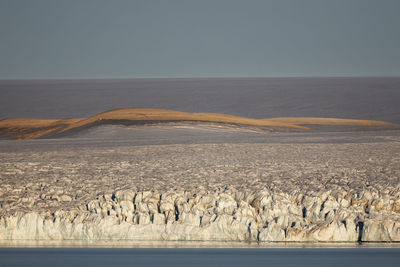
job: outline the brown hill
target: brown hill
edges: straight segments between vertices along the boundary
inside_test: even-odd
[[[225,114],[211,113],[189,113],[177,111],[158,109],[136,108],[124,108],[107,111],[97,114],[88,118],[76,118],[55,120],[51,120],[20,118],[12,118],[0,120],[0,136],[6,136],[21,139],[31,139],[48,136],[55,136],[68,133],[70,131],[77,130],[107,123],[132,123],[141,124],[155,122],[180,122],[185,121],[223,123],[229,124],[242,125],[265,127],[277,127],[290,128],[302,130],[308,130],[311,129],[303,125],[344,125],[367,126],[386,126],[390,127],[399,125],[387,122],[380,121],[325,118],[299,117],[260,119],[253,119]]]

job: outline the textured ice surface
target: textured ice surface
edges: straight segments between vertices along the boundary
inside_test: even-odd
[[[150,240],[275,241],[400,241],[400,138],[397,132],[367,133],[343,133],[259,135],[251,133],[238,135],[227,133],[216,138],[214,143],[207,143],[209,133],[188,136],[167,131],[165,140],[158,139],[158,145],[150,145],[153,136],[144,134],[134,139],[121,140],[86,138],[50,140],[18,141],[0,141],[0,239],[7,240],[29,239],[38,240],[64,240],[68,239],[87,240],[105,239]]]

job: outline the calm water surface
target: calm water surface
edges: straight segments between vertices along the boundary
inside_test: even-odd
[[[215,249],[165,248],[161,249],[151,248],[134,249],[130,248],[48,248],[1,248],[0,253],[0,266],[40,266],[44,267],[67,266],[83,266],[87,267],[110,266],[350,266],[354,267],[359,266],[399,266],[400,260],[400,249],[348,248],[308,248],[304,249],[296,248],[275,249],[271,248],[267,249],[227,249],[219,248]]]

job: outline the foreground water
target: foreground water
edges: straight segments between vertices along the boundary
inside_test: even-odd
[[[199,248],[195,249],[189,248],[167,248],[161,249],[155,248],[51,248],[0,248],[0,266],[83,266],[87,267],[94,266],[192,266],[353,266],[397,266],[400,261],[400,249],[396,248],[379,249],[381,248],[365,248],[361,249],[353,248],[309,248],[305,249],[293,248],[267,248],[252,249],[230,248]]]

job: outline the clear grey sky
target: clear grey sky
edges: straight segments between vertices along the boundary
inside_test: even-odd
[[[207,77],[336,76],[400,76],[400,0],[198,0],[48,0],[0,0],[0,78],[96,78],[113,77],[117,78],[140,77]]]

